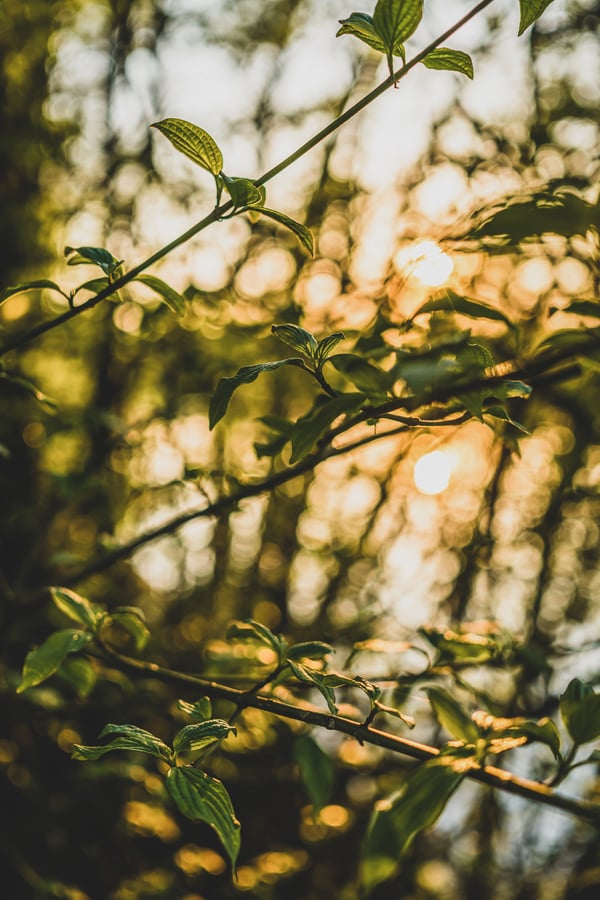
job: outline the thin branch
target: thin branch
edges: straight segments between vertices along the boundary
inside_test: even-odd
[[[121,669],[149,676],[170,684],[194,688],[216,698],[232,702],[238,710],[249,707],[262,710],[282,718],[289,719],[343,733],[363,743],[368,743],[422,762],[437,758],[441,752],[435,747],[410,740],[345,717],[322,712],[316,709],[292,705],[270,697],[234,688],[190,674],[178,672],[120,654],[105,645],[103,649],[106,656]],[[520,777],[493,765],[468,769],[465,776],[479,782],[534,802],[567,812],[595,825],[600,825],[600,806],[586,801],[579,801],[560,794],[545,784]]]
[[[219,220],[235,208],[231,200],[226,203],[216,207],[205,217],[182,234],[147,258],[94,296],[80,305],[69,309],[54,319],[41,323],[28,332],[9,341],[0,349],[0,357],[9,352],[25,345],[36,338],[65,323],[81,313],[90,309],[117,292],[145,270],[175,249],[188,241],[210,225]],[[482,0],[475,7],[392,75],[388,76],[384,81],[359,101],[331,122],[294,152],[254,181],[256,186],[262,186],[286,169],[355,116],[387,90],[401,80],[429,54],[495,0]]]

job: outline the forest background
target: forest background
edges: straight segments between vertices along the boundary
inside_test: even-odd
[[[215,184],[149,125],[174,116],[206,128],[224,153],[227,173],[257,179],[380,83],[388,74],[383,56],[337,29],[354,10],[341,0],[136,0],[3,0],[0,7],[2,215],[0,226],[1,288],[47,279],[62,286],[7,293],[0,307],[0,404],[2,720],[0,735],[3,883],[10,899],[265,898],[355,898],[365,888],[376,898],[570,898],[595,898],[600,884],[597,831],[587,807],[599,795],[593,740],[600,734],[600,708],[590,692],[600,679],[598,320],[599,4],[593,0],[555,0],[520,37],[517,0],[492,1],[450,40],[472,56],[476,77],[418,67],[268,184],[268,205],[307,226],[315,237],[314,257],[287,231],[265,218],[239,214],[211,226],[151,268],[177,295],[136,281],[82,314],[70,314],[94,289],[69,297],[79,283],[106,273],[74,266],[69,248],[105,248],[129,269],[212,211]],[[260,685],[278,701],[332,715],[327,688],[308,680],[269,685],[276,646],[229,625],[250,618],[289,642],[328,642],[313,666],[364,678],[406,722],[373,707],[373,692],[341,681],[331,701],[339,717],[361,723],[372,709],[375,728],[428,748],[491,738],[512,722],[511,744],[493,747],[495,763],[568,799],[562,810],[466,777],[432,829],[410,837],[402,860],[365,874],[365,838],[376,803],[410,784],[411,755],[253,708],[235,708],[236,728],[209,757],[206,769],[225,784],[243,830],[235,882],[230,872],[230,850],[207,825],[184,818],[166,793],[159,765],[132,752],[86,762],[70,759],[75,746],[95,744],[106,723],[132,723],[169,743],[187,720],[176,700],[194,701],[210,691],[119,662],[119,652],[244,691]],[[325,368],[331,392],[363,392],[374,405],[387,356],[397,353],[413,404],[333,434],[338,416],[289,449],[289,424],[310,411],[319,387],[298,365],[286,365],[238,387],[223,420],[209,429],[210,404],[220,380],[247,366],[286,358],[289,348],[271,328],[292,323],[317,336],[343,334],[335,353],[360,352],[373,370],[342,360]],[[50,679],[18,694],[26,654],[69,623],[47,592],[50,585],[68,587],[114,613],[104,644],[67,658]],[[432,0],[407,48],[408,60],[473,7],[462,0]],[[590,714],[577,742],[569,710],[581,700]],[[228,720],[232,707],[215,691],[214,716]],[[495,390],[474,390],[490,376]]]

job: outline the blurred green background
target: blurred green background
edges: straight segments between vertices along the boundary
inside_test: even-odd
[[[330,733],[313,735],[335,762],[334,797],[315,823],[292,756],[295,727],[251,710],[210,769],[227,784],[244,831],[238,882],[232,885],[223,854],[210,829],[185,821],[165,802],[159,777],[132,755],[81,765],[68,757],[74,742],[93,743],[106,722],[131,722],[169,739],[181,722],[171,687],[91,667],[87,697],[75,690],[67,669],[34,691],[14,695],[25,653],[63,623],[42,588],[62,583],[105,550],[270,470],[271,460],[258,460],[252,445],[266,436],[260,415],[299,416],[315,394],[300,372],[283,371],[238,391],[225,422],[208,432],[207,405],[218,379],[244,365],[278,357],[284,348],[269,334],[273,322],[299,322],[316,333],[365,331],[380,308],[399,323],[441,285],[498,306],[518,323],[523,347],[531,347],[549,330],[573,326],[573,317],[548,310],[597,293],[598,253],[591,238],[551,236],[516,250],[482,253],[442,239],[460,235],[473,212],[504,198],[561,182],[591,201],[597,196],[600,5],[592,0],[556,0],[532,30],[517,40],[518,5],[499,0],[453,40],[475,57],[475,81],[422,68],[269,185],[269,204],[309,224],[317,240],[317,256],[308,260],[288,233],[240,218],[216,224],[153,270],[187,297],[187,315],[180,321],[142,285],[126,289],[122,304],[107,302],[3,358],[7,370],[30,380],[57,403],[52,409],[9,382],[0,382],[0,574],[2,654],[0,752],[2,891],[11,900],[52,897],[86,900],[256,898],[260,900],[356,898],[356,861],[373,802],[401,782],[404,761]],[[506,715],[550,715],[571,676],[600,681],[599,485],[600,429],[597,376],[592,370],[574,382],[547,384],[515,409],[530,435],[513,444],[478,421],[444,432],[418,431],[327,462],[312,473],[213,520],[196,520],[77,586],[85,595],[109,605],[140,605],[154,634],[147,656],[170,667],[232,681],[253,661],[236,656],[223,637],[232,618],[251,616],[297,640],[316,638],[335,643],[339,669],[358,640],[418,641],[418,628],[494,622],[521,640],[531,651],[524,669],[470,672],[471,682]],[[353,11],[345,0],[38,0],[1,0],[0,266],[2,286],[45,277],[72,288],[82,271],[65,267],[64,246],[104,246],[131,267],[205,215],[213,203],[212,181],[148,126],[167,115],[189,119],[209,131],[223,150],[227,173],[256,178],[386,76],[381,59],[347,37],[336,40],[337,21]],[[376,900],[590,900],[599,891],[598,838],[588,825],[466,784],[433,830],[416,841],[397,880],[376,890]],[[67,308],[46,291],[18,295],[0,306],[0,341],[8,340]],[[360,653],[351,668],[368,677],[397,680],[408,692],[421,663],[400,645],[397,653]],[[471,8],[464,0],[430,0],[408,56]],[[509,760],[509,768],[542,780],[548,772],[547,750],[532,748]],[[418,721],[416,740],[440,740],[417,689],[406,702]],[[489,324],[480,333],[501,359],[512,355],[502,328]],[[571,794],[598,792],[589,766],[570,777]]]

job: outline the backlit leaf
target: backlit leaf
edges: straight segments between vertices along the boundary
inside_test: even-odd
[[[236,209],[243,207],[263,207],[265,200],[265,191],[255,185],[251,180],[246,178],[232,177],[222,174],[223,181]]]
[[[94,629],[99,621],[105,613],[102,607],[92,603],[88,600],[70,589],[61,587],[50,587],[51,598],[58,609],[71,619],[88,628]]]
[[[67,296],[57,284],[49,280],[43,279],[23,283],[19,285],[6,287],[0,294],[0,303],[15,295],[32,290],[41,289],[47,289],[56,291],[65,297]]]
[[[181,729],[176,735],[173,742],[174,749],[178,754],[184,752],[193,754],[195,762],[203,758],[209,749],[226,739],[231,732],[235,733],[236,729],[223,719],[210,719],[205,721],[188,725]]]
[[[99,739],[112,734],[117,735],[110,743],[103,745],[90,746],[75,744],[71,758],[83,761],[99,759],[107,753],[119,750],[141,752],[159,759],[170,765],[174,760],[173,752],[164,742],[150,732],[132,725],[107,724],[101,731]]]
[[[314,256],[314,238],[309,228],[302,224],[297,222],[284,214],[278,211],[267,208],[261,207],[257,212],[276,221],[293,232],[302,246],[310,256]]]
[[[291,463],[296,462],[304,457],[327,432],[335,421],[343,414],[354,412],[364,405],[366,399],[363,394],[349,393],[339,395],[333,398],[329,398],[315,406],[309,413],[297,421],[291,434],[292,450]]]
[[[474,76],[473,64],[471,57],[465,52],[448,48],[439,47],[429,53],[422,61],[425,66],[431,69],[454,71],[465,75],[472,80]]]
[[[183,815],[192,820],[206,823],[216,832],[230,860],[234,871],[241,841],[240,824],[236,817],[229,795],[223,784],[205,773],[189,766],[170,768],[167,774],[166,787],[171,797]]]
[[[386,47],[382,39],[374,28],[373,17],[367,14],[358,12],[353,12],[348,18],[340,20],[341,28],[336,32],[336,37],[348,34],[355,36],[375,50],[382,53],[386,53]]]
[[[144,284],[158,294],[168,307],[179,316],[185,315],[185,302],[183,297],[176,291],[162,280],[154,276],[146,274],[142,274],[137,276],[134,280]]]
[[[297,351],[306,355],[309,359],[314,360],[319,348],[319,344],[312,333],[294,324],[284,324],[280,325],[273,325],[271,330],[274,335]]]
[[[290,365],[305,368],[304,360],[298,358],[287,359],[242,367],[234,376],[225,377],[220,380],[214,394],[211,398],[209,412],[209,425],[211,429],[222,419],[226,412],[231,398],[236,389],[241,385],[253,382],[262,372],[275,370],[283,366]]]
[[[75,248],[68,246],[64,248],[64,255],[68,257],[67,261],[67,265],[96,264],[108,275],[113,274],[123,262],[123,260],[117,260],[110,252],[103,248],[90,247],[84,246]]]
[[[403,788],[386,799],[377,802],[369,826],[361,862],[361,881],[366,893],[370,893],[377,885],[391,879],[398,871],[402,858],[419,832],[435,823],[449,799],[461,782],[463,775],[441,758],[419,766],[409,775]]]
[[[436,718],[442,727],[453,737],[471,744],[475,744],[480,735],[479,730],[468,712],[445,690],[437,687],[426,688],[426,693],[433,709]]]
[[[600,737],[600,694],[595,693],[591,685],[575,677],[569,684],[560,699],[560,713],[569,733],[576,744],[583,744]]]
[[[201,697],[198,701],[191,703],[179,699],[177,703],[178,709],[185,713],[196,722],[202,722],[212,717],[212,703],[209,697]]]
[[[42,645],[32,650],[28,653],[24,664],[21,682],[17,688],[17,693],[21,693],[28,689],[41,683],[55,673],[67,655],[81,651],[91,639],[91,635],[83,631],[71,629],[65,629],[52,633]]]
[[[295,644],[288,650],[288,658],[298,660],[305,659],[320,660],[329,654],[334,652],[334,648],[329,644],[319,641],[308,641]]]
[[[431,298],[421,305],[411,317],[413,319],[420,314],[444,311],[458,313],[476,319],[488,319],[502,322],[512,328],[513,324],[507,316],[498,309],[480,301],[460,296],[452,290],[446,290],[441,294]]]
[[[387,52],[397,55],[403,55],[400,51],[400,47],[415,31],[423,17],[423,0],[378,0],[373,15],[373,22],[375,30],[381,38]]]
[[[553,0],[519,0],[520,10],[520,21],[518,34],[519,36],[542,15],[545,10]]]
[[[357,389],[365,394],[370,398],[378,399],[386,396],[394,379],[389,373],[368,362],[361,357],[351,353],[331,355],[327,358],[326,362],[331,364],[335,369],[343,374]]]
[[[300,775],[312,804],[315,816],[319,814],[320,810],[329,802],[333,785],[334,770],[331,758],[321,748],[316,741],[307,735],[302,735],[294,740],[293,751],[293,756],[300,769]]]
[[[222,153],[213,138],[201,128],[185,120],[174,118],[167,118],[150,126],[155,128],[165,135],[175,148],[181,152],[194,162],[216,176],[222,171],[223,165]]]

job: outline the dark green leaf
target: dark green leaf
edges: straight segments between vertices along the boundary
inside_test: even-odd
[[[150,126],[155,128],[165,135],[175,148],[181,152],[194,162],[216,176],[223,170],[223,158],[220,150],[213,138],[205,131],[199,127],[187,121],[176,118],[168,118]]]
[[[519,0],[520,10],[520,22],[518,34],[519,36],[542,15],[545,10],[553,0]]]
[[[47,289],[57,291],[64,297],[68,297],[56,283],[49,280],[43,279],[23,283],[19,285],[7,287],[0,295],[0,303],[17,294],[37,289]]]
[[[465,75],[472,80],[474,76],[473,64],[471,57],[465,52],[448,48],[444,48],[440,47],[430,52],[422,61],[425,66],[431,69],[446,70],[455,71]]]
[[[570,683],[560,699],[560,712],[569,733],[576,744],[584,744],[600,737],[600,694],[595,693],[591,685],[575,677]]]
[[[343,374],[357,389],[361,391],[371,399],[380,399],[388,394],[394,379],[389,373],[371,364],[364,359],[352,353],[334,354],[327,358],[326,362],[331,364],[335,369]]]
[[[500,239],[504,245],[517,244],[526,239],[537,238],[545,233],[554,233],[565,236],[584,235],[595,222],[596,214],[595,207],[573,193],[564,192],[552,194],[541,193],[528,200],[513,202],[493,214],[474,229],[469,236],[474,238],[493,237]]]
[[[305,362],[298,357],[270,362],[242,367],[234,376],[222,378],[219,382],[210,402],[209,423],[211,430],[222,419],[226,412],[232,395],[240,385],[253,382],[262,372],[275,370],[283,366],[288,365],[305,368]]]
[[[51,598],[58,609],[71,619],[88,628],[93,630],[99,621],[106,612],[101,607],[92,603],[88,600],[70,589],[61,587],[50,587]]]
[[[110,752],[118,750],[141,752],[162,760],[171,766],[174,758],[172,750],[162,741],[150,732],[132,725],[123,725],[109,724],[104,727],[99,735],[100,739],[110,734],[118,735],[109,744],[93,746],[75,745],[71,757],[78,760],[95,760]]]
[[[312,361],[314,361],[319,349],[319,344],[313,334],[304,329],[299,326],[292,324],[272,325],[272,333],[282,341],[299,352],[304,354]]]
[[[551,307],[548,314],[551,316],[559,312],[564,313],[569,313],[589,317],[600,318],[600,303],[596,300],[577,300],[572,302],[565,307]]]
[[[204,697],[193,703],[189,703],[179,699],[177,705],[179,709],[185,713],[196,722],[202,722],[212,717],[212,703],[209,697]]]
[[[110,282],[108,277],[98,277],[98,278],[87,281],[78,286],[72,293],[72,297],[75,297],[78,292],[82,290],[86,290],[96,294],[110,286]]]
[[[529,435],[530,431],[521,423],[511,418],[505,408],[501,406],[492,406],[485,409],[485,414],[506,422],[524,434]]]
[[[560,736],[554,723],[547,717],[536,722],[532,721],[519,721],[513,725],[494,731],[490,745],[490,751],[497,753],[511,748],[507,746],[502,746],[503,742],[512,739],[525,739],[522,743],[542,743],[547,745],[558,760],[560,753]]]
[[[334,648],[329,644],[319,641],[310,641],[296,644],[289,648],[288,653],[288,658],[296,660],[307,659],[320,660],[329,654],[334,652]]]
[[[497,641],[491,636],[469,633],[460,633],[448,630],[442,632],[432,628],[424,628],[419,631],[439,652],[441,662],[449,661],[457,661],[464,664],[480,664],[496,656],[498,649]]]
[[[288,659],[288,666],[297,679],[305,683],[311,684],[319,691],[326,701],[329,711],[333,714],[337,714],[338,710],[335,701],[335,696],[333,688],[326,680],[326,676],[309,667],[295,661]]]
[[[290,462],[294,463],[303,458],[314,446],[321,437],[328,431],[335,420],[343,414],[354,412],[364,405],[366,398],[363,394],[348,393],[329,398],[315,406],[309,413],[297,421],[291,434],[292,446],[292,454]]]
[[[453,737],[471,744],[475,744],[480,736],[479,729],[471,717],[455,699],[446,690],[436,687],[432,687],[425,690],[439,724]]]
[[[318,342],[318,349],[315,357],[315,361],[319,367],[322,366],[325,361],[334,348],[342,341],[346,338],[343,332],[336,332],[325,337]]]
[[[236,733],[236,729],[223,719],[210,719],[204,722],[187,725],[176,734],[173,743],[174,750],[179,754],[183,752],[193,754],[195,763],[201,760],[214,745],[223,741],[231,732]]]
[[[83,657],[75,656],[70,656],[65,658],[57,672],[57,677],[64,681],[72,687],[80,699],[84,699],[88,697],[97,682],[96,671],[91,661]]]
[[[123,260],[118,260],[108,251],[103,248],[90,247],[86,246],[74,248],[67,246],[64,251],[65,256],[70,257],[67,261],[68,265],[94,264],[99,266],[107,275],[111,275],[123,262]]]
[[[373,17],[364,13],[354,12],[346,19],[340,20],[341,28],[336,32],[336,37],[348,34],[355,36],[375,50],[382,53],[386,53],[386,47],[381,38],[376,31],[373,22]]]
[[[309,228],[302,224],[297,222],[284,214],[278,211],[262,207],[256,211],[276,221],[293,232],[296,236],[300,243],[310,256],[314,256],[314,239],[312,233]]]
[[[181,812],[191,820],[204,822],[215,830],[230,860],[234,871],[241,841],[240,823],[237,819],[228,793],[221,782],[194,768],[186,767],[172,767],[167,774],[166,786],[171,797]]]
[[[236,209],[247,207],[263,207],[265,200],[265,191],[254,184],[251,180],[246,178],[232,177],[227,176],[223,173],[221,177]]]
[[[135,648],[138,652],[142,651],[146,645],[150,637],[150,632],[146,625],[142,611],[133,609],[125,611],[114,611],[108,615],[103,625],[110,628],[122,629],[133,641]]]
[[[299,766],[301,778],[312,804],[315,817],[319,814],[320,810],[329,802],[332,792],[334,772],[333,764],[330,758],[312,738],[306,735],[302,735],[294,740],[293,751],[294,760]]]
[[[244,639],[251,638],[260,641],[273,649],[276,653],[280,662],[284,660],[288,649],[286,640],[280,636],[276,635],[267,627],[261,623],[251,619],[247,619],[240,623],[234,623],[229,627],[226,635],[228,639]]]
[[[482,302],[461,296],[451,290],[446,290],[441,294],[431,298],[427,301],[412,315],[412,319],[421,314],[443,311],[458,313],[476,319],[488,319],[502,322],[510,327],[514,327],[512,322],[501,311]]]
[[[398,870],[403,856],[418,833],[435,823],[442,812],[448,800],[460,784],[463,776],[443,758],[418,766],[409,776],[403,788],[388,798],[377,802],[368,830],[361,865],[361,880],[367,895],[379,884],[392,878]]]
[[[162,280],[154,276],[145,274],[140,274],[133,280],[141,282],[158,294],[168,307],[179,316],[185,315],[185,303],[184,299],[181,295]]]
[[[91,639],[91,635],[83,631],[71,629],[64,629],[51,634],[42,645],[30,651],[27,655],[24,665],[21,682],[17,688],[17,693],[21,693],[28,689],[41,683],[55,673],[65,658],[69,654],[80,652]]]

